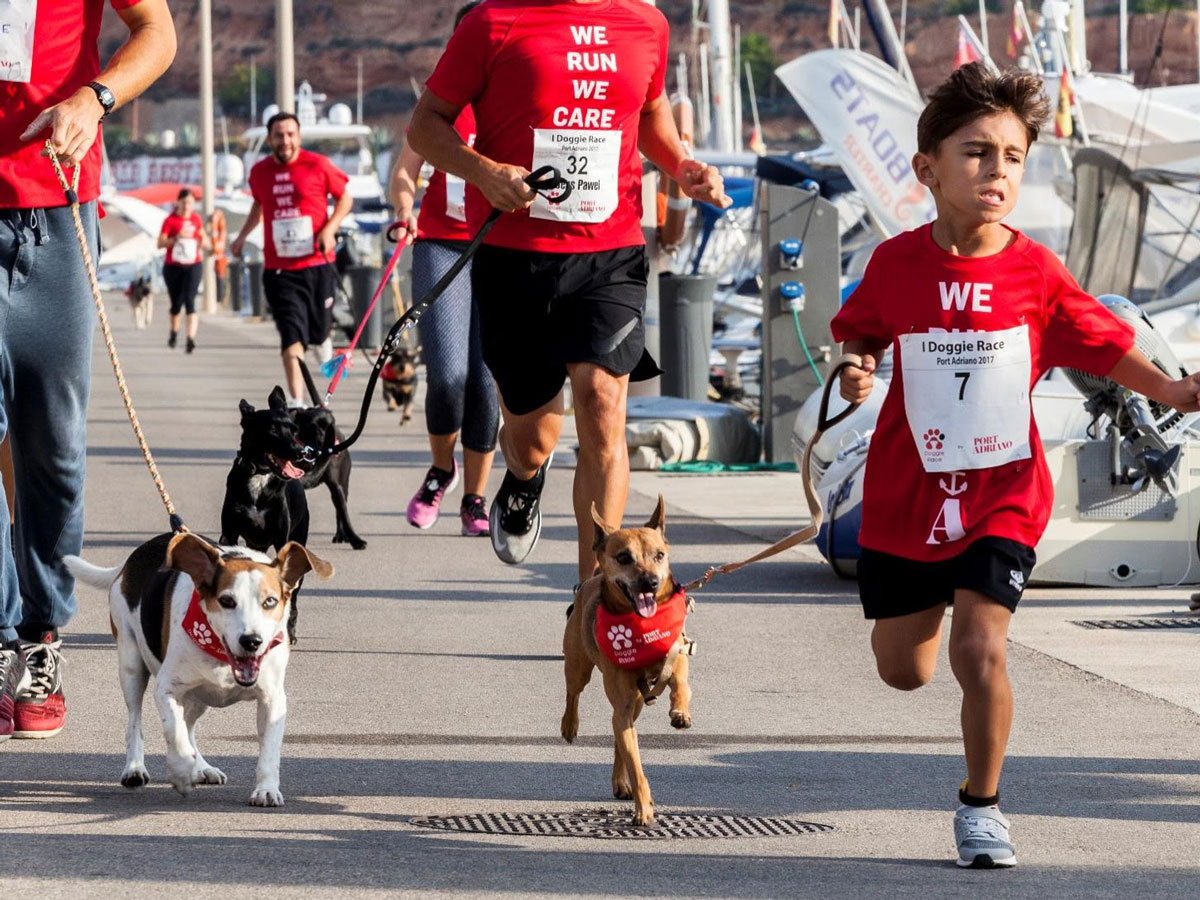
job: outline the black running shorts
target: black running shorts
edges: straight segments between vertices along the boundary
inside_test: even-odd
[[[294,270],[266,269],[263,276],[264,294],[279,332],[282,350],[296,343],[306,346],[320,345],[330,333],[337,275],[333,264],[328,263]]]
[[[1035,549],[1016,541],[995,537],[984,537],[972,543],[957,556],[938,562],[917,561],[862,547],[857,572],[861,601],[866,619],[892,618],[926,610],[943,603],[952,604],[955,589],[964,589],[980,592],[1014,612],[1036,561]]]
[[[163,279],[168,291],[170,302],[170,315],[177,315],[185,308],[188,315],[195,314],[195,298],[202,279],[202,264],[182,265],[163,263]]]
[[[644,247],[638,246],[588,253],[553,253],[517,250],[481,245],[472,263],[472,288],[480,316],[483,358],[493,375],[508,411],[520,415],[534,412],[559,394],[567,377],[567,363],[592,362],[618,376],[629,375],[634,382],[661,374],[657,366],[644,350],[644,316],[648,269]]]

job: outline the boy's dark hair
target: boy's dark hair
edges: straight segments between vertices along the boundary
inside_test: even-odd
[[[195,200],[195,196],[192,191],[188,188],[182,188],[178,193],[177,197],[177,201],[190,197]]]
[[[274,125],[280,122],[290,120],[295,121],[299,130],[300,125],[298,118],[294,113],[282,111],[271,116],[266,123],[266,129],[268,134],[270,134]]]
[[[1011,69],[999,73],[991,71],[981,61],[960,66],[930,94],[928,103],[919,118],[917,128],[918,151],[925,154],[935,153],[943,140],[963,126],[981,117],[1007,111],[1013,113],[1025,127],[1029,146],[1037,140],[1040,126],[1050,117],[1050,105],[1044,94],[1041,77]]]
[[[464,17],[472,10],[483,2],[483,0],[469,0],[457,10],[454,21],[454,29],[458,27]]]

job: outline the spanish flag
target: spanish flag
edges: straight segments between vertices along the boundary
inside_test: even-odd
[[[1024,34],[1021,24],[1018,8],[1019,0],[1014,0],[1010,13],[1010,27],[1008,31],[1006,42],[1006,54],[1008,58],[1015,61],[1019,55],[1020,49],[1024,41]]]
[[[1074,101],[1073,87],[1069,70],[1064,68],[1061,77],[1057,106],[1055,116],[1055,133],[1057,137],[1062,138],[1072,137],[1074,130],[1072,111]]]

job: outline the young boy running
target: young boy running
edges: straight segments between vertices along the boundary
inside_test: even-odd
[[[992,73],[979,63],[958,68],[932,95],[919,120],[914,172],[935,197],[936,221],[888,240],[875,251],[860,286],[832,322],[834,337],[863,358],[863,367],[843,370],[840,387],[844,399],[861,401],[871,392],[877,362],[890,346],[897,355],[893,376],[867,459],[858,579],[865,616],[874,621],[871,641],[880,677],[896,689],[913,690],[929,682],[934,672],[946,607],[953,602],[949,650],[951,668],[963,691],[961,718],[967,771],[954,821],[959,866],[987,867],[1016,865],[1008,821],[999,811],[999,780],[1012,719],[1013,699],[1006,668],[1006,641],[1010,621],[1035,562],[1034,550],[1051,512],[1052,484],[1031,410],[1030,387],[1051,367],[1066,366],[1108,376],[1136,392],[1185,411],[1198,409],[1198,376],[1173,381],[1134,348],[1132,331],[1081,289],[1051,251],[1002,223],[1016,202],[1027,153],[1049,111],[1039,78],[1014,72]]]

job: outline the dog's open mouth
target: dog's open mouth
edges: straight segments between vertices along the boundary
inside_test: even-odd
[[[650,591],[634,592],[622,585],[622,588],[626,595],[633,605],[638,616],[645,618],[652,617],[657,611],[657,604],[655,593]]]
[[[253,686],[257,680],[262,661],[262,656],[238,656],[228,653],[231,667],[237,684],[246,687]]]
[[[267,454],[268,459],[282,478],[295,479],[303,477],[305,470],[291,461],[283,459],[273,454]]]

